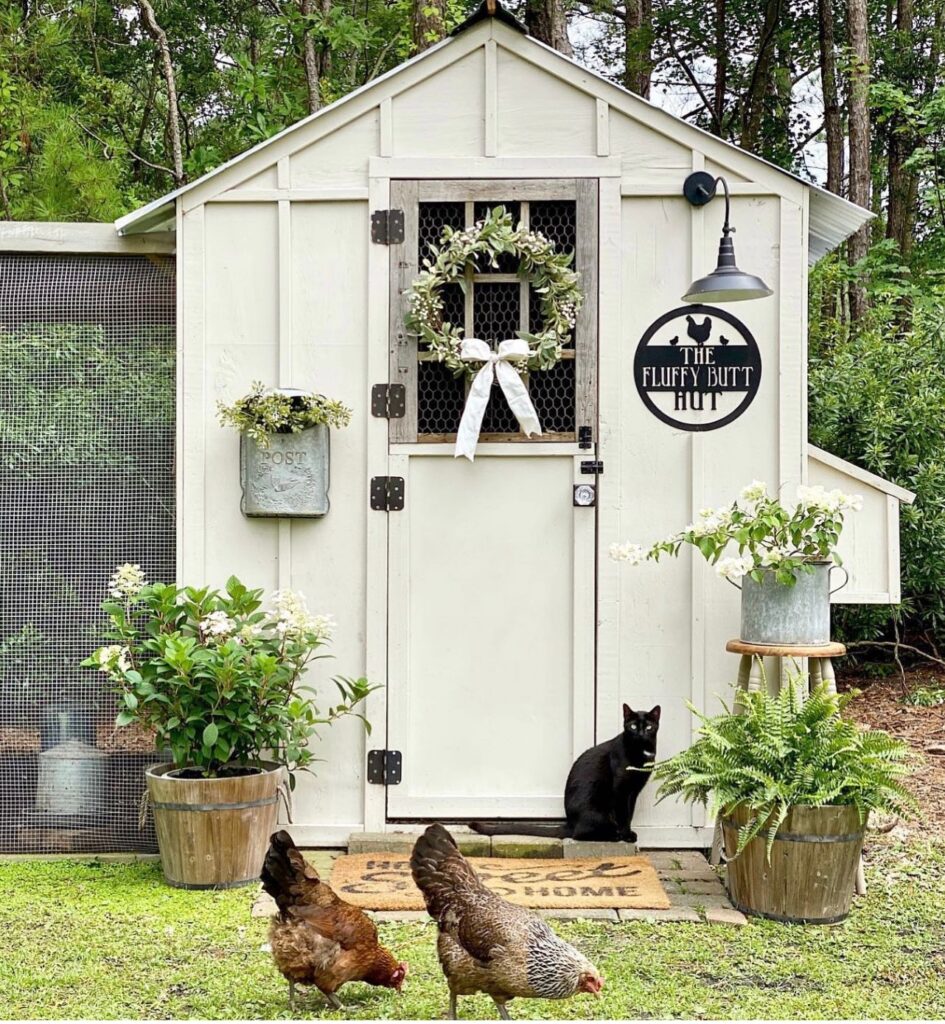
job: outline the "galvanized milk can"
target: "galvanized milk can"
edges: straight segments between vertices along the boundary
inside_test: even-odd
[[[747,575],[741,580],[741,620],[740,639],[746,643],[794,646],[818,646],[830,643],[830,595],[848,583],[846,570],[827,562],[814,562],[811,573],[798,569],[794,587],[778,583],[774,571],[764,570],[761,584]],[[830,586],[830,575],[835,568],[844,573],[844,581],[832,590]]]

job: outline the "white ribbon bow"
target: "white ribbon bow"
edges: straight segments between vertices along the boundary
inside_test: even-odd
[[[490,397],[493,380],[497,380],[523,432],[528,436],[542,434],[537,414],[519,372],[510,364],[510,360],[527,359],[530,354],[528,344],[519,338],[501,341],[496,352],[486,342],[475,338],[465,338],[461,344],[460,357],[465,361],[481,361],[483,365],[472,382],[458,430],[454,457],[464,456],[473,462],[484,414]]]

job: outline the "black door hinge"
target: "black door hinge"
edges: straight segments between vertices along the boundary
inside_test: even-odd
[[[581,426],[578,430],[578,441],[580,449],[590,449],[593,445],[593,434],[591,426]]]
[[[581,474],[596,475],[602,475],[604,471],[604,465],[603,461],[597,460],[586,460],[581,462],[580,468]]]
[[[371,239],[373,243],[385,245],[392,245],[404,242],[405,236],[405,228],[404,211],[399,209],[377,210],[371,214]]]
[[[402,782],[402,752],[397,750],[384,750],[376,749],[368,752],[367,759],[367,778],[369,783],[379,785],[396,785]]]
[[[403,477],[394,477],[380,476],[371,478],[370,495],[370,506],[372,510],[391,511],[402,511],[405,506],[405,482]]]
[[[406,387],[402,384],[374,384],[371,390],[371,412],[374,417],[383,418],[402,418],[406,411]]]

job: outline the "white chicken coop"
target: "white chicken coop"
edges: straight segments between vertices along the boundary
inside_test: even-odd
[[[4,247],[59,254],[105,246],[112,252],[174,251],[177,271],[176,558],[180,582],[222,584],[230,574],[268,589],[291,587],[338,621],[333,663],[319,663],[318,678],[362,674],[383,685],[369,700],[370,737],[352,720],[324,732],[316,778],[303,777],[295,794],[292,833],[305,844],[341,844],[351,832],[402,829],[434,819],[561,817],[564,779],[576,754],[619,730],[623,702],[639,709],[661,704],[660,756],[685,748],[694,732],[686,700],[703,709],[730,691],[738,663],[723,647],[737,633],[738,597],[697,555],[631,569],[607,557],[614,540],[652,541],[688,524],[702,507],[726,503],[752,478],[791,494],[798,482],[821,482],[865,495],[841,547],[853,579],[837,600],[880,603],[899,600],[898,509],[909,493],[807,445],[807,268],[863,224],[870,214],[672,116],[529,37],[507,16],[481,13],[442,43],[201,178],[120,219],[113,228],[2,227]],[[498,386],[491,389],[473,461],[453,457],[466,388],[404,328],[404,294],[445,226],[464,230],[499,206],[574,256],[584,300],[570,345],[553,368],[529,373],[526,385],[543,433],[525,437]],[[240,511],[239,437],[218,424],[216,402],[243,395],[252,381],[322,391],[354,408],[352,426],[331,433],[331,511],[319,519],[249,518]],[[454,322],[490,344],[537,327],[539,301],[515,270],[500,261],[445,298]],[[715,266],[725,203],[692,204],[682,190],[694,171],[727,181],[739,265],[765,281],[774,294],[746,302],[689,304],[680,297]],[[634,822],[643,846],[707,846],[712,838],[702,809],[654,801],[648,786]],[[693,386],[683,357],[714,362],[713,386]]]

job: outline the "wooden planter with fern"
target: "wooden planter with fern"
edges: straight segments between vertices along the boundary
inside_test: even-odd
[[[907,816],[915,809],[915,800],[899,780],[910,771],[907,745],[884,732],[863,729],[841,713],[856,691],[838,695],[822,683],[807,696],[805,679],[796,675],[774,696],[764,690],[736,694],[736,708],[710,718],[691,709],[699,718],[698,739],[690,748],[657,765],[653,774],[660,780],[659,799],[674,796],[708,806],[721,822],[725,847],[728,887],[733,903],[744,912],[783,921],[832,924],[848,915],[867,818],[871,810]]]
[[[727,863],[727,885],[731,902],[745,913],[785,922],[819,924],[832,924],[843,920],[850,913],[856,870],[862,848],[865,831],[856,806],[794,806],[789,810],[772,843],[769,860],[764,835],[752,839],[738,855],[739,830],[750,823],[754,813],[746,806],[737,807],[721,818]]]

